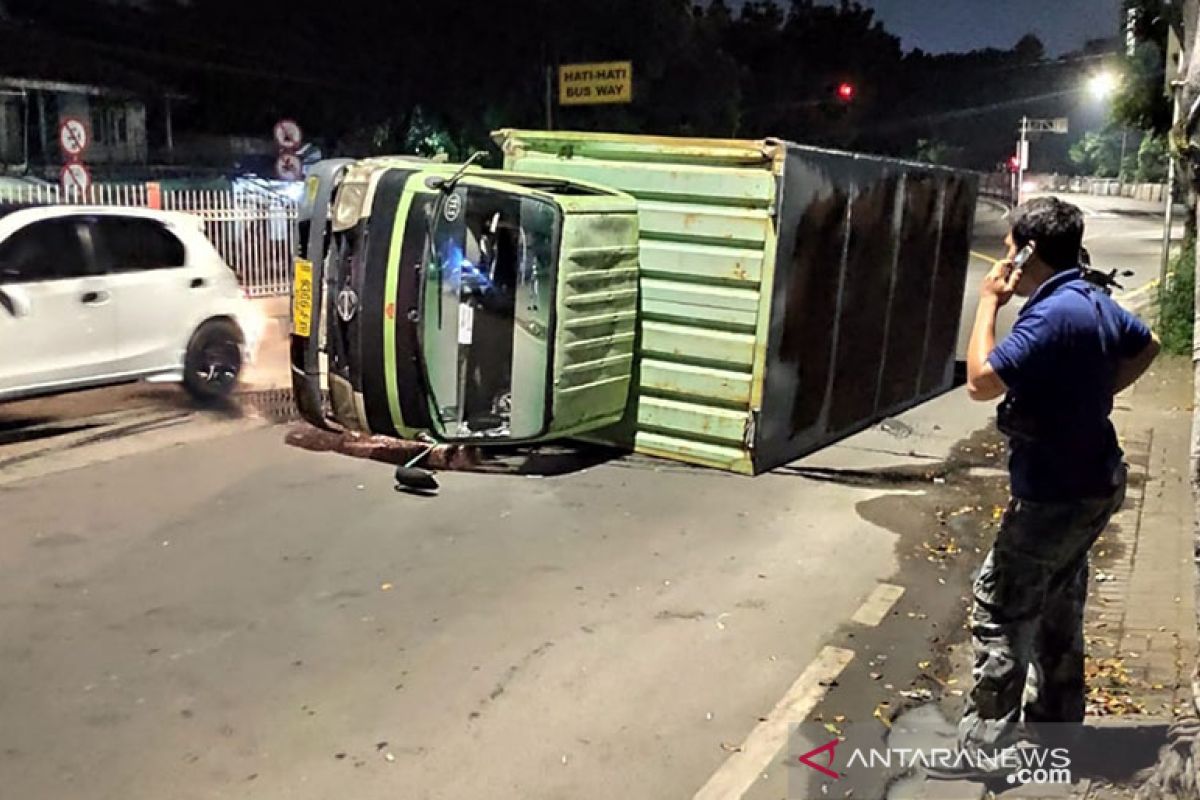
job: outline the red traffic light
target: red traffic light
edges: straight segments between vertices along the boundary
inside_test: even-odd
[[[1012,156],[1008,161],[1008,168],[1010,172],[1015,174],[1020,171],[1021,162],[1019,156]]]
[[[847,82],[843,82],[838,85],[836,92],[839,100],[845,103],[850,103],[855,99],[857,92],[854,84]]]

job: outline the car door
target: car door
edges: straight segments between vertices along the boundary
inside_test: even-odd
[[[116,316],[116,358],[121,369],[132,372],[179,370],[195,314],[194,307],[209,286],[200,268],[188,264],[186,248],[181,241],[163,222],[151,218],[102,214],[94,219],[92,228],[98,256],[109,275]]]
[[[18,229],[0,243],[0,396],[10,396],[100,381],[113,374],[116,321],[107,280],[95,262],[81,217],[65,217],[35,221]]]

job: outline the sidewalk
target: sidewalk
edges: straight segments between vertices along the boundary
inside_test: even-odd
[[[1131,470],[1127,500],[1093,550],[1085,633],[1087,644],[1088,717],[1085,723],[1096,736],[1128,742],[1137,754],[1121,753],[1149,766],[1170,722],[1191,711],[1191,669],[1197,654],[1197,645],[1192,500],[1188,477],[1192,395],[1191,363],[1184,357],[1162,357],[1134,388],[1118,397],[1113,417]],[[1105,779],[1084,775],[1073,785],[1029,785],[990,795],[981,783],[925,781],[921,800],[957,800],[1059,798],[1098,800],[1130,796],[1131,773]],[[958,686],[970,687],[970,640],[955,646],[951,659]],[[941,705],[947,718],[956,720],[965,698],[944,697]]]

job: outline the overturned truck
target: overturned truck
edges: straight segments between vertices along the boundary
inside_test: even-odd
[[[775,140],[740,141],[504,130],[494,135],[505,155],[505,171],[466,170],[402,159],[323,163],[311,183],[294,303],[293,372],[298,405],[307,419],[376,433],[487,445],[577,436],[665,458],[750,474],[772,469],[951,388],[977,187],[974,176],[930,166],[814,149]]]

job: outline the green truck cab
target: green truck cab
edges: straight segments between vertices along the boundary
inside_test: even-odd
[[[294,277],[291,352],[294,397],[304,419],[316,425],[398,437],[487,445],[532,442],[589,432],[611,425],[625,413],[631,384],[638,299],[638,218],[636,201],[621,192],[575,180],[435,163],[416,158],[389,157],[321,162],[310,174],[300,220],[300,244]]]

